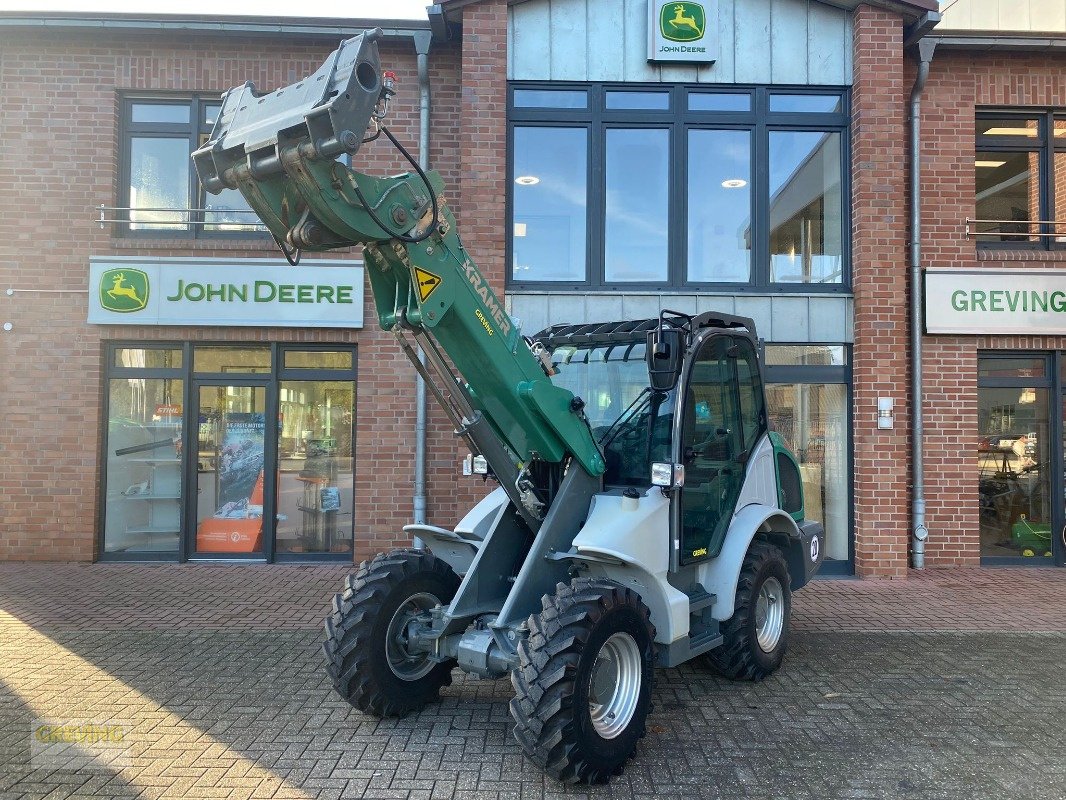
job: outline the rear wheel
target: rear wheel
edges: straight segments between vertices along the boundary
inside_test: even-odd
[[[543,611],[529,617],[530,637],[519,646],[519,666],[511,673],[516,695],[509,706],[516,723],[515,736],[527,756],[551,776],[565,782],[605,783],[613,774],[619,774],[645,732],[653,679],[654,631],[647,606],[635,592],[612,581],[586,578],[558,585],[555,595],[542,598]]]
[[[362,564],[355,576],[347,576],[345,590],[335,596],[331,613],[325,621],[326,637],[323,647],[329,675],[338,694],[359,710],[377,716],[400,716],[419,709],[437,699],[440,688],[451,683],[451,671],[455,661],[439,663],[430,659],[428,654],[411,647],[406,633],[412,620],[439,605],[449,605],[459,587],[459,579],[447,564],[424,550],[403,549],[381,554]]]
[[[758,681],[775,672],[783,661],[787,646],[791,607],[790,578],[787,565],[779,549],[769,542],[755,539],[751,545],[743,563],[737,590],[734,613],[722,628],[724,643],[706,655],[706,661],[719,673],[731,679]]]

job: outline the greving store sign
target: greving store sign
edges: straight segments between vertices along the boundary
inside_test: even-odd
[[[925,275],[925,309],[926,331],[931,334],[1043,334],[1066,335],[1066,270],[1054,269],[1001,270],[983,269],[927,269]]]
[[[143,325],[183,325],[294,327],[363,327],[363,266],[358,262],[331,260],[305,260],[296,268],[275,259],[242,259],[223,261],[212,259],[91,257],[90,261],[88,322],[96,324]]]

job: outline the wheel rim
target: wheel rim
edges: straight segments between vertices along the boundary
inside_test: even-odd
[[[624,731],[634,716],[639,700],[642,677],[642,660],[639,646],[630,634],[619,632],[610,636],[601,647],[592,666],[589,690],[589,704],[591,720],[595,730],[603,739],[613,739]]]
[[[391,671],[399,678],[406,681],[418,680],[428,674],[436,665],[425,651],[411,651],[407,635],[408,624],[416,617],[436,607],[440,602],[438,598],[428,593],[418,593],[407,598],[397,609],[390,620],[386,635],[386,657]]]
[[[774,650],[780,641],[784,626],[785,606],[785,598],[783,586],[777,578],[771,576],[766,579],[760,588],[757,599],[755,613],[755,623],[757,640],[760,647],[763,651],[768,653]]]

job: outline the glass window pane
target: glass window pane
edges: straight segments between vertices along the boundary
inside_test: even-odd
[[[806,518],[823,522],[826,534],[826,558],[844,560],[849,558],[848,492],[850,443],[847,419],[847,387],[842,384],[795,384],[768,384],[767,399],[772,427],[782,436],[799,463],[804,495]]]
[[[356,386],[350,381],[281,381],[279,392],[280,423],[278,444],[279,464],[277,551],[281,553],[351,553],[353,544],[354,465],[352,428]]]
[[[1024,242],[1037,241],[1037,227],[1031,223],[1039,219],[1039,156],[1037,152],[1006,153],[977,151],[975,161],[976,219],[988,221],[976,223],[976,230],[983,234],[976,239],[980,242]]]
[[[114,358],[114,366],[126,368],[146,368],[153,369],[180,368],[182,364],[182,350],[178,348],[120,348],[115,351]]]
[[[664,92],[607,91],[606,96],[606,109],[657,110],[668,110],[670,103],[670,95]]]
[[[199,373],[270,373],[271,355],[269,347],[224,347],[198,346],[194,349],[194,370]]]
[[[976,455],[979,467],[980,537],[982,556],[1043,556],[1051,553],[1051,527],[1048,390],[1036,388],[978,388],[979,437]]]
[[[515,127],[514,132],[514,181],[511,187],[514,222],[512,278],[517,281],[586,281],[587,130],[581,128]]]
[[[151,123],[186,124],[190,123],[190,107],[188,103],[175,104],[159,103],[133,103],[131,111],[131,120],[135,123]]]
[[[204,115],[203,124],[210,128],[216,123],[217,116],[221,109],[221,104],[212,103],[203,105],[203,111]]]
[[[284,368],[289,369],[313,369],[336,370],[351,370],[353,366],[353,353],[349,351],[306,351],[286,350],[284,354]]]
[[[846,364],[846,348],[842,345],[765,345],[765,363],[769,366],[842,366]]]
[[[1056,226],[1051,230],[1055,235],[1053,240],[1057,243],[1066,243],[1066,151],[1054,153],[1053,175],[1052,186]]]
[[[751,108],[751,95],[746,93],[742,94],[734,93],[717,93],[693,92],[688,95],[688,110],[693,111],[726,112],[749,112]]]
[[[205,194],[205,223],[204,230],[210,232],[225,232],[265,230],[239,190],[226,188],[217,195]]]
[[[186,222],[188,217],[190,152],[188,138],[164,138],[132,137],[130,145],[129,207],[148,210],[130,210],[130,230],[188,230]]]
[[[1039,121],[1035,119],[1009,119],[984,117],[978,116],[976,120],[976,135],[992,137],[1017,137],[1036,138],[1039,133]]]
[[[751,219],[751,136],[748,131],[717,130],[690,130],[688,140],[688,256],[687,273],[689,281],[706,282],[746,282],[750,281],[752,232]]]
[[[104,523],[104,551],[109,552],[177,552],[183,504],[181,451],[183,384],[177,379],[116,378],[109,381]]]
[[[794,113],[838,113],[842,111],[842,99],[840,95],[830,94],[825,95],[811,94],[787,94],[771,93],[769,103],[769,110],[773,112]]]
[[[769,201],[771,280],[775,282],[832,284],[841,282],[843,277],[843,216],[841,182],[841,136],[835,132],[770,131],[769,138],[770,197]]]
[[[755,350],[743,340],[738,341],[741,352],[736,361],[741,418],[744,436],[744,449],[749,453],[765,430],[765,413],[763,403],[763,393],[761,376]]]
[[[669,131],[664,129],[607,129],[605,133],[606,162],[605,233],[605,277],[607,282],[643,281],[648,282],[667,280],[669,181]]]
[[[554,108],[583,109],[587,108],[587,93],[583,90],[566,90],[516,89],[513,94],[513,102],[516,107],[537,108]]]
[[[1019,378],[1042,377],[1046,375],[1046,360],[1042,357],[1030,358],[1026,357],[1008,358],[983,357],[978,359],[978,378]]]

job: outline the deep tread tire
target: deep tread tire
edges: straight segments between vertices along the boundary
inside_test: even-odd
[[[736,680],[760,681],[774,672],[781,666],[787,649],[791,611],[791,583],[787,565],[779,549],[766,540],[756,539],[752,543],[744,560],[738,584],[734,613],[722,626],[723,644],[706,655],[706,662],[723,676]],[[759,645],[756,634],[755,608],[760,588],[770,576],[776,577],[783,588],[785,608],[783,629],[777,644],[772,651],[766,652]]]
[[[344,590],[334,597],[331,612],[325,620],[326,637],[323,646],[328,672],[337,693],[360,711],[379,717],[404,715],[420,709],[437,699],[441,688],[451,684],[454,661],[438,664],[426,675],[416,680],[405,680],[394,674],[386,656],[386,634],[390,621],[403,602],[419,593],[429,593],[446,605],[451,602],[459,586],[459,578],[446,563],[425,550],[397,549],[361,564],[356,574],[347,576]]]
[[[555,595],[542,597],[542,611],[529,617],[530,635],[518,647],[519,665],[510,675],[516,694],[509,707],[516,724],[514,734],[527,757],[554,778],[567,783],[605,784],[612,775],[620,774],[626,762],[633,756],[637,741],[645,735],[654,675],[654,628],[650,620],[650,611],[636,592],[607,579],[577,578],[568,584],[558,583]],[[634,714],[626,727],[614,738],[604,740],[593,727],[588,698],[593,665],[603,643],[615,632],[629,633],[637,643],[642,658],[639,696]]]

